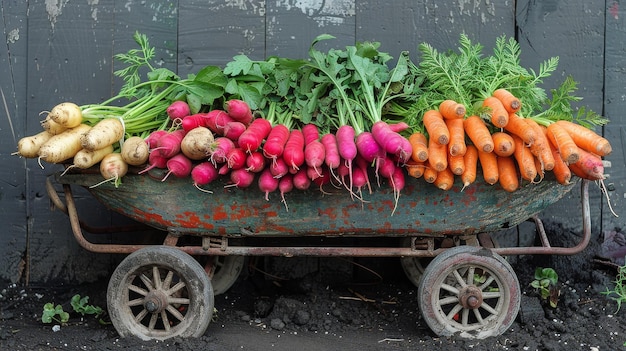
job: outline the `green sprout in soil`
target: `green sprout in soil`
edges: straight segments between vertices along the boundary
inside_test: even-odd
[[[607,288],[606,287],[606,291],[602,292],[601,293],[606,295],[617,303],[617,309],[615,313],[619,312],[622,302],[626,301],[626,265],[619,267],[618,272],[616,278],[614,282],[615,286],[612,291]]]
[[[547,300],[552,308],[556,308],[558,300],[560,294],[560,290],[558,287],[558,275],[555,270],[551,268],[547,268],[537,267],[534,274],[534,279],[530,285],[538,291],[542,299],[543,300]]]
[[[81,316],[89,315],[93,315],[97,318],[102,316],[105,312],[101,307],[88,304],[89,297],[87,296],[81,297],[78,293],[71,298],[70,304],[74,312],[83,315]],[[63,309],[62,305],[58,304],[56,305],[50,302],[49,302],[44,305],[41,319],[43,323],[52,323],[53,321],[59,323],[64,324],[68,322],[71,315]],[[100,318],[101,325],[106,323]]]

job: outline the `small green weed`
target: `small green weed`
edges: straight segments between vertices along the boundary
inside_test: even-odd
[[[49,302],[44,305],[41,319],[43,323],[50,323],[55,322],[63,324],[67,323],[71,315],[63,309],[62,305],[58,304],[56,305],[50,302]],[[89,315],[93,315],[97,318],[103,315],[105,312],[101,307],[88,304],[89,296],[81,297],[78,293],[72,297],[70,304],[75,312],[81,314],[82,316]],[[101,318],[100,320],[101,325],[105,323]]]
[[[54,321],[58,323],[66,323],[69,319],[69,313],[64,311],[62,306],[57,304],[56,306],[52,303],[46,303],[43,307],[43,311],[41,319],[43,323],[51,323]]]
[[[626,302],[626,265],[619,267],[618,273],[614,282],[615,286],[613,290],[605,289],[607,290],[601,293],[606,295],[617,303],[617,309],[615,313],[619,312],[622,302]]]
[[[555,270],[551,268],[547,268],[537,267],[534,274],[534,279],[530,285],[538,291],[540,295],[543,300],[547,300],[552,308],[556,308],[560,294],[560,290],[558,287],[558,275]]]

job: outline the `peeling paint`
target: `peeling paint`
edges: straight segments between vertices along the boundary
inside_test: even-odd
[[[15,43],[18,39],[19,41],[19,27],[8,32],[7,37],[7,43]]]
[[[474,17],[479,16],[481,20],[481,23],[486,23],[488,20],[496,15],[496,5],[494,1],[490,0],[459,0],[458,3],[459,13],[462,15],[468,15]]]
[[[355,16],[356,12],[355,7],[355,2],[351,0],[325,1],[323,0],[279,0],[276,6],[288,10],[296,9],[316,21],[319,27],[322,27],[328,25],[339,25],[344,23],[346,18]]]
[[[58,17],[62,14],[63,7],[70,1],[68,0],[45,0],[46,11],[53,31]]]
[[[87,0],[88,5],[90,5],[91,9],[91,16],[94,21],[98,21],[98,17],[97,16],[98,12],[98,8],[96,7],[99,3],[99,0]]]

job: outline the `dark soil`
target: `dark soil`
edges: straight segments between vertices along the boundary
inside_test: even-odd
[[[602,238],[595,238],[585,252],[572,256],[526,256],[510,258],[523,291],[522,308],[512,327],[502,335],[481,340],[470,340],[457,337],[438,337],[431,332],[417,309],[417,289],[404,275],[397,259],[323,259],[326,267],[353,267],[351,270],[317,270],[295,279],[280,279],[265,270],[269,266],[258,259],[251,260],[249,268],[228,292],[215,297],[216,320],[210,324],[203,338],[175,338],[164,341],[141,341],[135,338],[119,338],[112,324],[102,325],[93,316],[82,317],[73,313],[68,323],[53,332],[53,325],[41,323],[42,306],[47,302],[64,303],[64,310],[70,311],[69,301],[74,294],[88,295],[92,305],[106,306],[106,281],[81,286],[18,286],[5,283],[0,291],[0,350],[290,350],[451,350],[626,350],[626,309],[617,312],[617,303],[600,292],[614,287],[618,267],[606,259],[599,259]],[[560,297],[556,308],[549,307],[529,285],[536,267],[553,267],[559,274]],[[549,236],[566,237],[568,233],[558,226],[551,226]],[[292,259],[295,266],[301,259]]]

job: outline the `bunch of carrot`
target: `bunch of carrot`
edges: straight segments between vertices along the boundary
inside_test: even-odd
[[[464,188],[476,180],[477,170],[481,169],[483,180],[492,185],[498,183],[506,191],[513,192],[519,188],[521,179],[531,182],[541,181],[547,171],[552,171],[557,181],[562,184],[569,184],[572,174],[586,179],[597,180],[604,179],[602,157],[612,152],[610,143],[592,130],[566,120],[550,121],[540,120],[543,125],[531,118],[524,118],[517,115],[523,103],[505,88],[499,88],[481,102],[486,114],[466,116],[466,106],[452,100],[444,100],[438,107],[423,114],[423,123],[426,133],[416,132],[409,137],[413,150],[411,160],[407,165],[409,176],[420,177],[444,190],[451,189],[455,176],[459,176]]]

